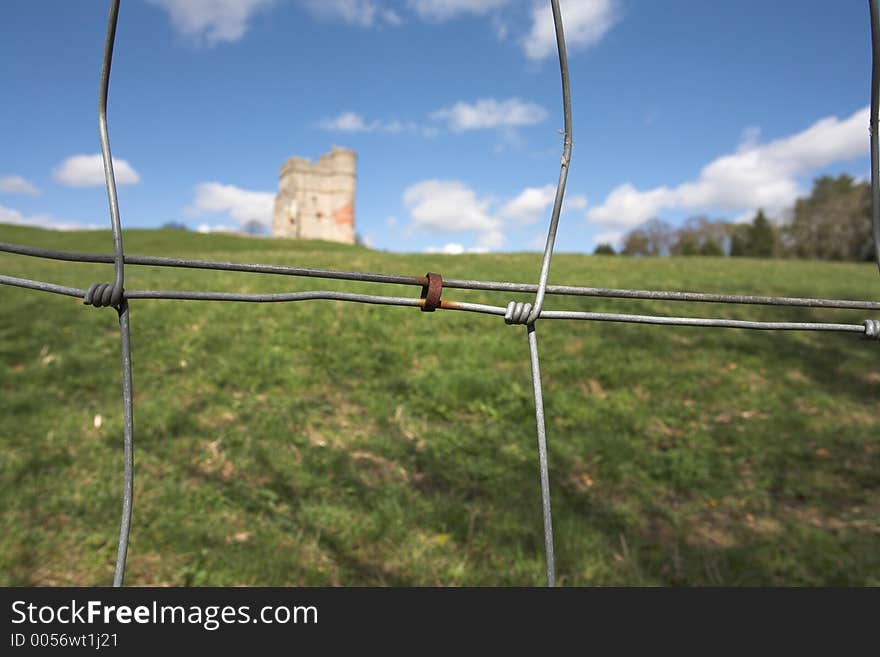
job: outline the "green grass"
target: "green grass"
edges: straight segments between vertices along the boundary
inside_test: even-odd
[[[491,316],[315,301],[285,305],[143,300],[132,302],[136,470],[135,501],[127,583],[137,585],[537,585],[543,582],[544,559],[532,398],[525,331]],[[880,346],[850,334],[773,332],[548,321],[538,324],[545,392],[559,583],[569,585],[880,585]],[[85,307],[76,300],[0,285],[0,585],[93,585],[110,583],[119,521],[122,455],[119,346],[115,311]],[[558,254],[551,269],[552,282],[604,286],[860,298],[880,298],[880,281],[871,265],[702,258],[634,259]],[[446,277],[533,281],[539,268],[538,254],[444,256],[390,254],[337,245],[158,231],[128,231],[124,237],[127,253],[202,257],[410,274],[438,271]],[[262,291],[334,289],[409,295],[418,289],[233,273],[130,267],[125,270],[127,288]],[[616,300],[549,298],[546,307],[757,319],[862,322],[870,313]],[[0,254],[0,272],[80,287],[111,279],[111,266],[64,263]],[[109,232],[57,233],[0,225],[0,240],[75,250],[110,252]],[[445,298],[506,305],[511,295],[446,290]]]

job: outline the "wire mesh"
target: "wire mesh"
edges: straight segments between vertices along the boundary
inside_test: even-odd
[[[543,519],[547,585],[554,586],[556,579],[547,444],[537,333],[537,320],[572,320],[781,331],[829,331],[855,333],[869,339],[880,340],[880,320],[866,319],[862,323],[776,322],[678,316],[663,316],[542,309],[546,295],[820,308],[858,310],[879,310],[880,301],[724,294],[682,291],[603,288],[547,284],[572,153],[572,119],[569,73],[560,0],[550,0],[560,67],[564,126],[560,173],[537,284],[463,279],[443,279],[437,274],[414,276],[184,258],[125,255],[107,124],[107,103],[120,0],[111,0],[99,86],[98,123],[113,241],[113,254],[71,252],[0,242],[0,252],[71,262],[114,264],[113,283],[96,283],[85,289],[0,274],[0,284],[80,298],[88,305],[113,308],[118,312],[122,375],[123,447],[122,508],[113,586],[123,586],[133,506],[134,444],[130,309],[130,299],[161,299],[268,303],[324,300],[448,310],[503,316],[506,323],[526,325],[532,377]],[[365,294],[325,290],[264,294],[214,291],[150,290],[124,290],[124,265],[218,270],[422,287],[420,297]],[[880,264],[880,159],[878,155],[878,108],[880,104],[880,13],[877,0],[869,0],[872,52],[870,135],[871,141],[872,225],[878,268]],[[510,301],[505,307],[441,299],[443,288],[535,294],[531,303]]]

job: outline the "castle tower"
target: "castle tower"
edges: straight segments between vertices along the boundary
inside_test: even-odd
[[[356,181],[356,153],[348,149],[333,147],[330,152],[319,157],[314,164],[307,158],[293,157],[287,160],[280,169],[279,188],[274,207],[273,236],[303,239],[316,239],[355,244],[354,207]]]

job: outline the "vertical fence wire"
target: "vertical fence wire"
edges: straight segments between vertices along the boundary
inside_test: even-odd
[[[563,134],[564,139],[560,173],[539,276],[538,288],[527,323],[533,323],[539,318],[544,302],[550,267],[565,190],[572,151],[572,120],[569,72],[562,17],[558,0],[551,0],[551,4],[561,75],[564,123]]]
[[[132,376],[129,304],[124,298],[119,309],[119,316],[122,362],[122,387],[124,428],[123,451],[123,480],[122,509],[113,582],[114,587],[123,586],[131,524],[133,501],[134,468]]]
[[[872,60],[870,126],[871,176],[872,224],[875,258],[880,271],[880,135],[878,135],[878,114],[880,114],[880,23],[880,9],[878,9],[878,0],[869,0],[869,12],[871,28]]]
[[[569,169],[572,149],[572,120],[569,72],[562,17],[558,0],[550,0],[556,38],[561,80],[564,124],[563,133],[563,148],[559,177],[541,267],[536,295],[530,311],[526,306],[522,307],[517,320],[526,322],[532,376],[535,411],[545,549],[545,559],[548,587],[555,586],[555,556],[552,523],[552,513],[549,482],[549,471],[546,426],[545,422],[537,336],[535,323],[541,315],[548,281],[550,268]]]
[[[111,0],[99,86],[98,117],[99,133],[106,188],[109,205],[114,253],[114,282],[110,292],[109,304],[105,301],[104,305],[118,306],[122,299],[124,280],[124,265],[123,244],[114,171],[107,124],[107,106],[112,59],[120,2],[119,0]]]
[[[538,349],[537,336],[534,323],[530,323],[527,327],[534,398],[539,460],[540,480],[544,532],[547,587],[554,587],[556,578],[555,573],[555,560],[549,478],[546,427],[544,413],[543,396]]]
[[[134,474],[133,403],[130,322],[129,302],[124,297],[124,253],[116,185],[107,124],[107,106],[111,68],[119,10],[120,0],[111,0],[99,85],[98,114],[99,135],[110,214],[114,254],[114,281],[112,285],[94,284],[86,293],[84,302],[98,307],[111,306],[117,310],[119,322],[122,376],[123,426],[123,479],[122,508],[116,560],[112,585],[118,587],[123,586],[132,517]]]

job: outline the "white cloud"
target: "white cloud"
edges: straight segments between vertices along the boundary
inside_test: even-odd
[[[504,40],[512,33],[519,33],[518,39],[526,56],[534,61],[553,55],[556,50],[556,35],[550,7],[546,0],[531,0],[531,11],[524,0],[296,0],[297,4],[317,20],[363,28],[402,25],[407,18],[438,24],[464,16],[485,17],[499,40]],[[168,10],[178,31],[211,44],[240,39],[247,30],[252,15],[277,3],[277,0],[146,0]],[[568,51],[595,46],[619,20],[621,0],[560,0]],[[529,18],[523,22],[523,13]]]
[[[426,247],[423,251],[423,253],[453,255],[458,255],[466,253],[473,254],[489,253],[490,249],[484,246],[477,246],[469,248],[464,247],[462,244],[452,242],[440,247],[432,246]]]
[[[757,145],[760,139],[761,131],[759,126],[748,126],[742,130],[740,140],[740,147],[751,146]]]
[[[585,210],[588,205],[588,201],[587,196],[576,194],[574,195],[566,195],[563,204],[563,211]]]
[[[621,231],[605,231],[597,234],[593,236],[593,243],[596,247],[601,244],[609,244],[615,247],[619,245],[624,233]]]
[[[543,251],[546,245],[547,235],[543,232],[534,235],[528,240],[527,245],[528,250]]]
[[[539,105],[514,98],[503,100],[489,98],[470,103],[461,101],[428,114],[431,119],[444,122],[451,131],[458,132],[482,129],[506,129],[508,138],[516,137],[511,128],[537,124],[545,120],[548,112]],[[411,122],[403,122],[397,119],[385,120],[368,120],[358,112],[346,111],[334,117],[321,120],[316,126],[327,131],[352,133],[417,134],[427,137],[435,137],[438,131],[435,126],[426,126]]]
[[[465,248],[462,244],[456,243],[448,243],[442,247],[429,246],[424,249],[424,253],[440,253],[450,255],[457,255],[465,253]]]
[[[233,42],[241,39],[249,28],[249,21],[256,13],[273,5],[275,0],[146,0],[151,4],[158,6],[168,12],[174,27],[179,33],[210,45],[225,42]]]
[[[185,215],[192,217],[208,214],[225,214],[243,224],[249,221],[255,220],[269,227],[272,221],[275,196],[274,192],[263,192],[246,190],[233,185],[226,185],[216,182],[204,182],[196,186],[193,203],[183,210]],[[227,226],[219,226],[224,230],[228,230]]]
[[[0,224],[12,224],[44,228],[63,231],[74,230],[96,229],[100,226],[92,225],[86,225],[73,221],[59,220],[48,214],[39,214],[27,216],[15,209],[0,206]]]
[[[404,192],[403,201],[408,209],[415,227],[436,233],[469,232],[476,234],[477,245],[489,249],[499,248],[506,240],[501,232],[501,222],[489,212],[491,200],[477,197],[476,192],[460,181],[448,180],[426,180],[411,186]]]
[[[598,43],[619,19],[618,0],[560,0],[566,45],[570,50],[574,48],[587,48]],[[532,59],[541,59],[556,53],[556,34],[550,4],[542,0],[533,1],[531,30],[522,42],[526,56]]]
[[[402,21],[400,17],[393,9],[379,7],[377,2],[373,0],[300,0],[301,5],[314,16],[322,20],[337,21],[361,27],[369,27],[381,23],[392,25],[399,25]]]
[[[625,183],[613,189],[601,206],[595,207],[586,214],[589,222],[605,225],[628,228],[639,224],[651,218],[663,207],[676,207],[675,191],[666,187],[662,187],[643,192],[638,190],[631,183]]]
[[[747,210],[733,217],[730,221],[734,223],[741,224],[748,224],[752,222],[755,216],[755,210]],[[776,220],[772,217],[768,219],[772,220],[770,221]]]
[[[366,132],[371,130],[371,126],[358,114],[351,112],[345,112],[334,118],[321,121],[319,125],[322,129],[334,131],[353,132]]]
[[[603,204],[588,211],[587,216],[590,222],[618,229],[633,227],[655,216],[663,209],[712,210],[742,213],[762,208],[771,213],[776,213],[791,205],[804,192],[797,179],[830,164],[851,160],[868,153],[869,136],[868,131],[869,111],[867,107],[857,111],[847,118],[827,117],[816,122],[805,130],[790,136],[762,144],[757,142],[758,134],[753,128],[748,131],[736,152],[719,157],[703,167],[698,178],[672,187],[663,186],[641,192],[632,183],[625,183],[612,190]]]
[[[474,190],[462,182],[453,180],[426,180],[413,185],[404,191],[403,200],[412,220],[409,228],[434,233],[472,233],[477,243],[467,252],[485,252],[499,248],[505,244],[504,219],[523,225],[536,222],[552,203],[555,196],[555,186],[549,184],[542,187],[531,187],[523,190],[513,198],[501,204],[497,211],[493,210],[494,199],[479,196]],[[584,197],[576,195],[572,197],[576,205],[587,201]]]
[[[323,120],[318,123],[318,127],[324,130],[330,131],[356,133],[373,133],[377,132],[389,134],[396,134],[404,132],[421,132],[430,137],[429,130],[423,129],[413,123],[405,123],[395,119],[388,121],[373,120],[368,122],[360,114],[353,112],[344,112],[333,118]]]
[[[466,13],[477,15],[482,15],[508,4],[510,0],[408,0],[407,4],[421,19],[432,21],[445,21]]]
[[[450,129],[456,132],[479,129],[500,128],[506,128],[537,124],[545,120],[547,116],[547,111],[539,105],[514,98],[499,101],[493,98],[485,98],[472,104],[461,101],[451,106],[440,109],[431,113],[430,118],[437,120],[446,121]]]
[[[74,187],[105,186],[105,182],[102,156],[98,154],[78,155],[69,157],[52,170],[52,178],[63,185]],[[140,176],[126,160],[114,157],[113,166],[115,178],[117,185],[134,184],[140,182]]]
[[[479,199],[474,191],[462,182],[451,180],[426,180],[411,186],[404,192],[403,200],[418,227],[440,232],[452,232],[473,230],[480,232],[498,228],[498,221],[489,214],[490,201],[483,199]]]
[[[321,20],[336,21],[359,27],[371,27],[384,24],[397,26],[403,22],[401,15],[381,0],[299,0],[300,5],[315,17]],[[437,22],[445,21],[464,14],[483,15],[512,2],[510,0],[406,0],[405,6],[422,20]]]
[[[197,225],[196,231],[203,234],[213,233],[217,232],[222,233],[226,233],[237,232],[237,229],[230,226],[220,224],[218,225],[213,225],[205,223],[201,223]]]
[[[517,196],[501,206],[498,213],[500,217],[512,220],[524,225],[533,224],[545,217],[549,218],[550,210],[555,199],[557,186],[553,184],[548,184],[542,187],[527,187]],[[562,209],[564,213],[569,211],[584,210],[587,206],[587,198],[582,195],[565,195]]]
[[[0,191],[8,193],[17,193],[35,196],[41,193],[39,189],[21,176],[13,175],[0,177]]]
[[[406,122],[402,122],[396,119],[389,121],[377,122],[377,128],[379,131],[391,134],[396,134],[404,132],[415,132],[420,131],[427,136],[429,136],[430,130],[420,128],[417,124]]]
[[[529,187],[525,189],[517,196],[503,205],[498,212],[501,217],[513,220],[524,225],[532,224],[540,220],[549,206],[553,203],[556,192],[556,186],[551,183],[542,187]]]

